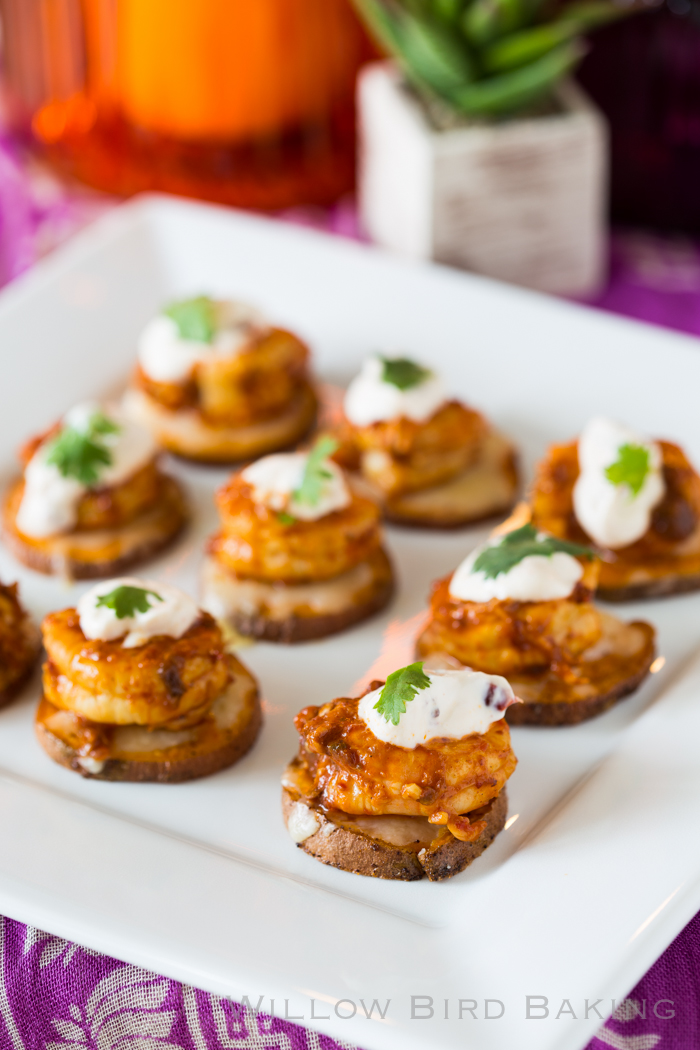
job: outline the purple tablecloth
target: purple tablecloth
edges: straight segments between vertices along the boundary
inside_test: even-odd
[[[174,1050],[255,1050],[274,1047],[280,1050],[337,1050],[348,1045],[279,1019],[253,1013],[251,1009],[116,960],[0,916],[0,1050]],[[697,1050],[700,1044],[700,916],[696,916],[601,1028],[587,1050],[653,1050]],[[548,1006],[571,1022],[574,1006],[580,1014],[579,1004],[566,1001]]]
[[[242,1006],[145,971],[0,916],[0,1050],[193,1050],[271,1049],[288,1050],[335,1050],[344,1045],[288,1022],[253,1013]],[[695,917],[601,1028],[588,1049],[643,1050],[695,1050],[700,1047],[700,915]],[[690,240],[619,231],[612,240],[609,286],[591,305],[700,336],[700,248]],[[12,141],[0,137],[0,283],[6,283],[115,202],[84,190],[68,189],[19,151]],[[330,214],[306,210],[288,213],[283,218],[347,236],[360,237],[352,204],[346,203]],[[550,1003],[550,1008],[571,1018],[567,1005]]]

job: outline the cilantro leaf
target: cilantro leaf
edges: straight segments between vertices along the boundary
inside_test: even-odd
[[[48,464],[56,466],[62,476],[74,478],[87,487],[94,486],[98,480],[102,468],[113,465],[112,453],[102,440],[103,435],[117,434],[121,428],[101,413],[96,411],[91,417],[85,430],[66,425],[48,446],[46,460]]]
[[[98,597],[96,607],[104,607],[114,610],[117,619],[122,619],[134,616],[136,611],[144,613],[152,607],[150,597],[162,602],[163,598],[154,591],[128,585],[122,585],[105,595]]]
[[[295,502],[314,507],[318,504],[322,494],[324,482],[328,480],[333,476],[325,464],[325,460],[339,448],[337,440],[328,436],[323,436],[318,440],[308,456],[300,486],[292,495]]]
[[[634,496],[638,495],[651,468],[649,449],[641,445],[625,443],[618,448],[618,459],[605,469],[605,476],[616,486],[626,484]]]
[[[590,561],[593,557],[593,552],[588,547],[551,536],[540,539],[536,528],[528,523],[520,528],[507,533],[497,545],[487,547],[477,557],[472,568],[472,572],[483,572],[487,579],[492,579],[503,573],[507,573],[527,556],[550,556],[558,552],[567,553],[575,557],[584,557]]]
[[[401,390],[407,390],[419,385],[432,375],[431,371],[406,358],[399,358],[391,359],[380,357],[383,365],[382,378],[383,382],[393,385]]]
[[[121,428],[101,412],[98,411],[93,414],[89,422],[89,428],[95,434],[110,435],[119,433]]]
[[[286,512],[280,511],[276,515],[279,522],[286,526],[292,525],[297,521],[294,517]]]
[[[427,688],[430,684],[430,679],[423,671],[423,662],[420,661],[407,666],[389,675],[377,701],[374,707],[386,721],[398,726],[401,715],[406,712],[406,704],[413,700],[418,691]]]
[[[180,337],[184,340],[209,343],[213,341],[216,331],[216,303],[206,295],[190,299],[174,302],[164,309],[163,313],[176,323]]]

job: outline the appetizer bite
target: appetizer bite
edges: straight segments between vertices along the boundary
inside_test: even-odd
[[[295,725],[300,735],[299,753],[283,774],[282,811],[288,831],[298,846],[324,863],[361,875],[410,881],[426,876],[433,881],[449,878],[463,870],[487,848],[504,825],[507,813],[505,784],[517,765],[503,713],[518,701],[505,678],[463,669],[426,670],[420,661],[390,674],[386,682],[372,682],[361,699],[338,698],[320,707],[306,707],[296,716]]]
[[[0,584],[0,707],[4,706],[17,696],[31,675],[38,658],[41,645],[39,631],[19,602],[17,584],[7,585]]]
[[[547,725],[575,724],[597,715],[636,689],[647,674],[655,655],[655,630],[646,622],[625,623],[592,605],[599,565],[591,549],[544,534],[528,523],[475,549],[454,573],[436,583],[431,599],[430,620],[416,643],[418,655],[446,654],[465,666],[506,677],[523,703],[507,711],[508,722]]]
[[[124,417],[121,411],[88,401],[73,408],[59,423],[27,444],[21,453],[24,473],[10,485],[2,510],[3,539],[18,559],[32,569],[48,574],[59,574],[78,579],[106,576],[141,562],[161,551],[180,533],[188,518],[185,500],[179,484],[159,468],[159,452],[149,432],[140,425]]]
[[[293,333],[270,326],[256,310],[244,303],[200,297],[172,303],[148,323],[139,340],[138,365],[126,404],[135,418],[147,425],[161,446],[181,456],[200,461],[226,463],[249,459],[296,444],[313,426],[318,401],[309,376],[309,350]]]
[[[218,624],[189,597],[172,586],[132,577],[101,582],[82,596],[77,607],[48,614],[42,626],[47,659],[43,669],[43,694],[36,715],[35,727],[39,742],[53,760],[85,777],[117,781],[180,782],[208,775],[232,765],[252,747],[262,723],[256,679],[227,649]]]
[[[339,431],[341,445],[335,459],[361,479],[368,492],[382,505],[387,519],[405,524],[440,527],[456,527],[499,514],[510,508],[517,493],[518,481],[515,452],[509,441],[490,426],[481,414],[449,397],[442,381],[435,373],[405,358],[370,357],[347,390],[344,402],[344,418]]]
[[[321,438],[310,452],[278,454],[264,458],[233,475],[216,496],[223,529],[210,540],[203,570],[203,606],[218,618],[227,621],[241,635],[277,642],[297,642],[331,635],[369,617],[387,604],[393,592],[393,569],[382,544],[380,513],[376,503],[352,492],[341,469],[328,458],[338,446],[332,438]]]
[[[616,601],[663,596],[700,588],[700,478],[680,447],[667,441],[653,441],[609,419],[594,418],[586,425],[578,441],[552,446],[538,469],[532,495],[532,521],[557,536],[594,545],[601,559],[598,593],[605,600]]]

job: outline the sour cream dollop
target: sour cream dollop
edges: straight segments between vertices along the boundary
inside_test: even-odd
[[[16,517],[17,529],[28,536],[39,539],[69,531],[76,525],[78,502],[89,488],[75,478],[63,476],[56,465],[47,462],[54,438],[50,438],[39,446],[24,471],[25,488]],[[84,402],[72,408],[61,420],[61,429],[72,428],[81,433],[87,432],[92,418],[99,412],[118,427],[117,433],[99,435],[99,441],[110,455],[112,463],[101,467],[95,488],[116,485],[126,480],[144,466],[156,455],[158,448],[150,432],[137,422],[127,419],[119,409],[106,408],[95,402]]]
[[[595,542],[610,549],[622,548],[641,538],[649,528],[654,507],[664,498],[665,490],[662,469],[662,453],[658,444],[617,422],[603,418],[593,418],[585,427],[578,441],[578,453],[580,473],[573,490],[574,509],[578,522]],[[636,495],[626,483],[614,484],[606,475],[606,470],[619,459],[621,448],[626,445],[640,446],[649,453],[649,469],[641,488]]]
[[[426,422],[447,400],[446,390],[440,377],[430,372],[418,385],[403,390],[383,379],[383,362],[377,357],[370,357],[365,362],[360,372],[349,385],[344,401],[344,413],[349,422],[360,428],[378,422],[391,420],[404,416],[418,423]]]
[[[146,325],[138,341],[138,359],[144,373],[156,382],[173,383],[186,381],[197,362],[215,357],[232,357],[247,346],[255,336],[269,328],[261,312],[247,304],[234,301],[224,300],[216,302],[217,318],[217,328],[212,343],[183,339],[174,320],[165,314],[157,315]]]
[[[507,707],[518,701],[505,677],[464,669],[432,670],[426,673],[431,685],[416,693],[413,699],[407,702],[405,713],[401,714],[398,725],[394,725],[374,708],[383,689],[374,690],[362,697],[358,706],[358,715],[376,737],[384,742],[412,750],[434,738],[459,739],[474,733],[484,734],[492,723],[503,718]]]
[[[123,577],[100,582],[82,596],[77,605],[81,630],[87,639],[108,641],[124,637],[122,648],[136,648],[146,643],[150,638],[161,635],[179,638],[183,636],[200,615],[198,606],[193,599],[175,587],[158,582],[131,577]],[[120,587],[136,588],[148,592],[146,596],[149,606],[146,612],[135,611],[133,615],[118,618],[115,609],[97,603],[100,598],[109,595]]]
[[[509,570],[489,579],[482,570],[474,571],[474,564],[484,550],[501,542],[502,537],[498,537],[475,549],[459,566],[450,581],[449,593],[462,601],[485,602],[492,600],[543,601],[567,598],[583,575],[583,566],[576,558],[566,552],[556,552],[550,555],[531,555],[524,558]],[[538,538],[544,538],[545,533],[538,533]]]
[[[242,479],[253,487],[253,500],[277,512],[283,512],[302,521],[315,521],[350,504],[351,495],[341,470],[333,461],[326,459],[322,461],[323,469],[331,476],[323,479],[319,500],[314,506],[294,499],[294,494],[301,487],[309,453],[280,453],[264,457],[242,471]]]

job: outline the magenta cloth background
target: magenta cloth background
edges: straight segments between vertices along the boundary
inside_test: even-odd
[[[145,971],[0,916],[0,1050],[244,1050],[337,1050],[345,1045],[285,1021],[251,1013],[242,1006]],[[108,197],[79,188],[68,188],[0,133],[0,284],[6,283],[116,202]],[[601,1028],[587,1050],[697,1050],[700,1046],[700,916],[695,917]],[[592,306],[700,336],[700,248],[691,240],[662,238],[641,232],[618,231],[612,238],[609,283]],[[329,213],[306,209],[286,213],[281,219],[312,226],[340,235],[362,239],[352,202],[343,203]]]

